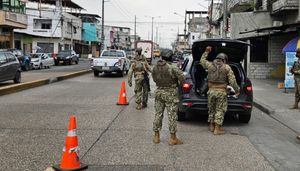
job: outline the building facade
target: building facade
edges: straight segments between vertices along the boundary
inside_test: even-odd
[[[13,48],[14,48],[14,29],[26,29],[27,27],[26,3],[24,1],[20,0],[11,0],[7,1],[0,1],[0,49]]]
[[[57,53],[62,50],[74,49],[76,51],[76,47],[81,40],[82,32],[82,24],[81,19],[67,13],[62,13],[62,17],[58,9],[46,9],[42,10],[32,9],[27,9],[26,13],[28,16],[28,27],[25,29],[16,29],[15,32],[16,35],[15,42],[20,42],[17,44],[21,44],[20,48],[26,53],[34,53],[38,50],[41,50],[46,53]]]
[[[244,64],[247,74],[250,78],[258,78],[262,79],[267,78],[284,78],[285,70],[285,56],[282,52],[282,49],[287,42],[293,38],[299,35],[300,22],[299,0],[228,0],[228,10],[227,23],[229,24],[222,27],[223,15],[222,10],[215,13],[221,13],[220,18],[213,18],[212,23],[221,28],[220,31],[227,30],[227,37],[244,41],[254,45],[249,48],[249,52],[246,59],[244,60]]]

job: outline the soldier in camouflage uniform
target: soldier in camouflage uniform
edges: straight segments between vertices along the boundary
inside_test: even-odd
[[[135,81],[135,88],[134,90],[136,99],[135,101],[137,104],[136,110],[140,110],[143,108],[147,107],[148,95],[150,89],[149,84],[149,79],[145,77],[148,77],[148,72],[151,72],[150,66],[148,64],[145,57],[141,54],[142,50],[143,49],[139,48],[136,51],[137,53],[135,57],[131,62],[131,65],[128,74],[128,84],[131,88],[132,84],[132,75],[134,75]]]
[[[294,63],[292,67],[290,72],[293,74],[294,74],[295,86],[295,101],[294,105],[289,109],[298,109],[298,104],[300,100],[300,49],[299,47],[296,51],[296,57],[298,57],[298,60],[294,62]]]
[[[169,145],[175,145],[184,144],[181,140],[176,137],[177,125],[176,120],[177,122],[177,116],[176,112],[178,107],[178,85],[182,84],[184,77],[183,72],[177,67],[170,64],[166,61],[170,62],[172,58],[170,54],[165,56],[162,56],[162,60],[161,58],[154,67],[152,73],[153,80],[156,84],[157,88],[155,92],[155,118],[153,124],[153,129],[154,133],[153,142],[158,144],[160,141],[160,133],[159,133],[162,128],[162,122],[164,110],[167,107],[167,111],[169,123],[169,130],[170,134]]]
[[[232,70],[229,65],[225,64],[227,59],[227,55],[223,53],[219,53],[216,58],[212,63],[207,60],[208,54],[212,51],[212,47],[208,46],[202,56],[200,62],[203,68],[208,70],[208,85],[209,89],[208,94],[208,110],[209,118],[208,116],[209,127],[210,131],[217,135],[223,134],[226,132],[221,128],[224,119],[224,115],[227,110],[227,95],[226,88],[228,84],[233,87],[238,97],[239,93],[239,87],[236,82],[235,76]]]

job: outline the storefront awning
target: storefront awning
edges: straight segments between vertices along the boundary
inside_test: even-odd
[[[295,52],[297,48],[300,48],[300,36],[299,36],[295,38],[294,38],[287,43],[282,50],[282,53],[291,52]]]

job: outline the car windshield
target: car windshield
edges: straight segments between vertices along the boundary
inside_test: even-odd
[[[71,54],[71,51],[61,51],[60,54],[66,55]]]
[[[33,54],[32,53],[31,58],[38,58],[42,55],[40,54]]]
[[[124,56],[123,52],[117,51],[104,51],[102,55],[104,57],[124,57]]]

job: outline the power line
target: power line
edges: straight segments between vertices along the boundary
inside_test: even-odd
[[[124,8],[124,11],[128,12],[126,13],[132,16],[133,18],[134,16],[133,12],[132,14],[131,11],[127,9],[125,5],[119,0],[116,0],[116,2],[118,2],[121,6],[123,10]]]
[[[111,3],[115,8],[117,10],[125,17],[128,17],[126,18],[131,19],[131,17],[125,12],[124,11],[120,6],[117,5],[119,4],[115,4],[114,1],[110,1]]]

